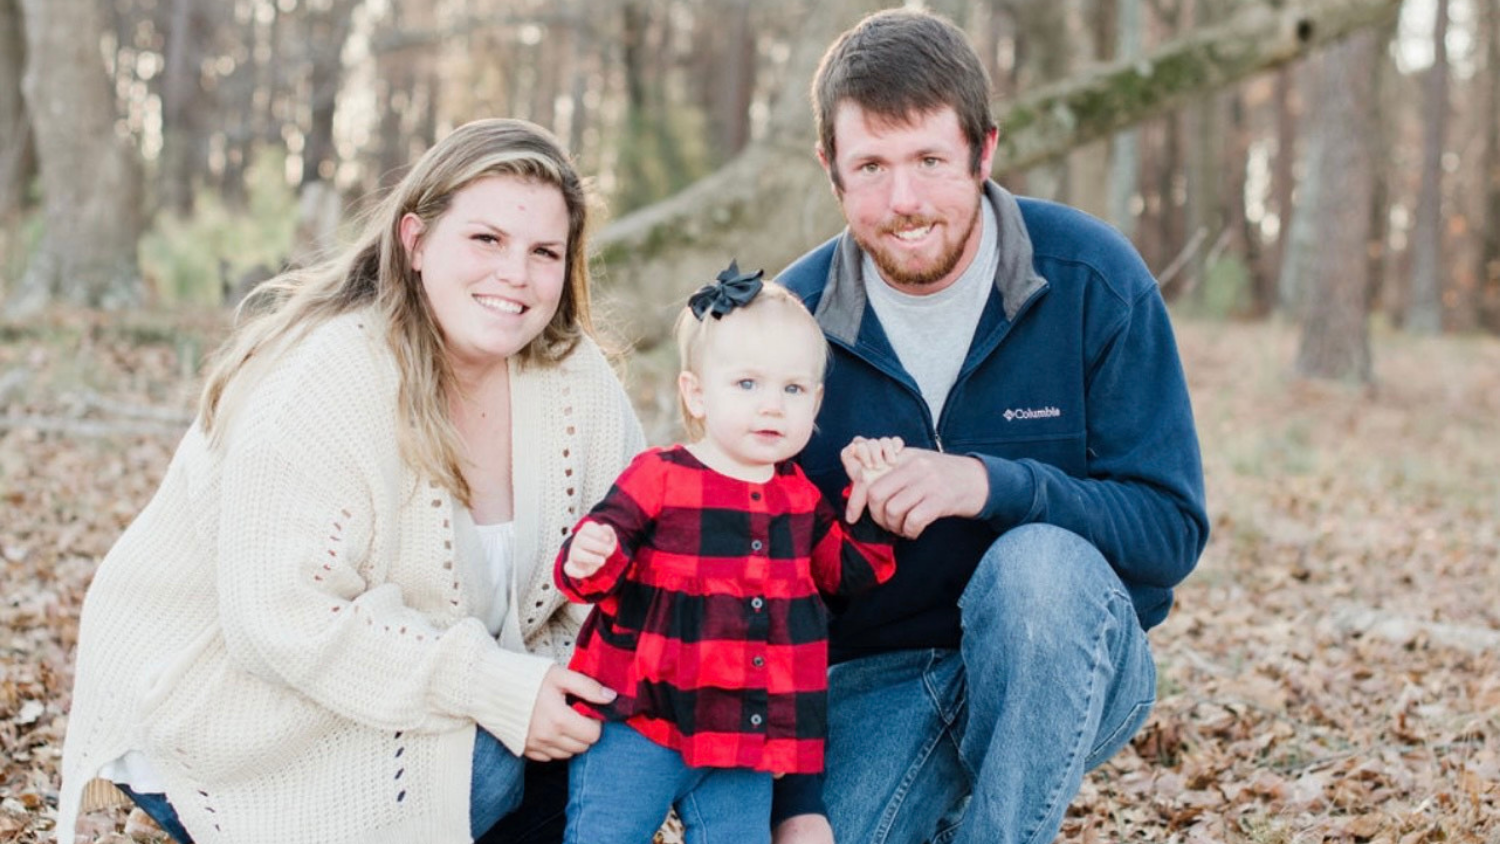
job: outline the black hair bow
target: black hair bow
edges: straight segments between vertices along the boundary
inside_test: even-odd
[[[735,308],[748,305],[762,289],[763,270],[743,273],[737,268],[737,261],[732,260],[728,268],[720,272],[715,283],[704,286],[691,296],[688,303],[695,317],[701,322],[709,312],[718,320]]]

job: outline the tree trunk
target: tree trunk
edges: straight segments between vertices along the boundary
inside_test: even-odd
[[[195,36],[194,17],[194,0],[172,0],[166,41],[165,66],[161,95],[163,144],[157,181],[161,206],[183,216],[192,213],[194,158],[199,142],[194,104],[201,106],[199,77],[201,49]]]
[[[1094,216],[1104,218],[1109,212],[1110,143],[1106,140],[1087,144],[1073,150],[1067,157],[1066,196],[1069,204]],[[1081,27],[1073,26],[1075,37],[1087,36],[1090,43],[1088,51],[1074,50],[1091,65],[1109,62],[1114,56],[1114,17],[1113,0],[1076,0],[1075,5],[1094,7],[1090,9],[1076,9],[1080,16],[1092,20]]]
[[[598,59],[591,28],[584,21],[572,28],[571,47],[571,64],[572,68],[570,100],[572,107],[566,139],[570,153],[578,160],[583,160],[586,153],[585,144],[586,134],[585,129],[592,121],[588,104],[589,80]]]
[[[1484,110],[1484,145],[1482,242],[1476,276],[1479,286],[1479,320],[1481,325],[1494,332],[1500,332],[1500,0],[1490,0],[1485,11],[1488,25],[1486,29],[1484,75],[1487,80],[1487,98]]]
[[[1368,337],[1368,300],[1370,287],[1368,253],[1374,168],[1372,81],[1377,68],[1378,33],[1364,31],[1329,49],[1320,70],[1314,101],[1315,117],[1310,123],[1318,137],[1313,145],[1317,152],[1310,165],[1320,176],[1323,184],[1310,208],[1317,227],[1317,247],[1309,261],[1312,282],[1307,289],[1307,309],[1296,367],[1299,375],[1364,383],[1371,381],[1372,370]]]
[[[553,26],[549,25],[533,51],[537,59],[533,71],[533,77],[529,100],[529,120],[554,132],[557,128],[556,103],[560,85],[560,75],[565,65],[564,59],[567,47],[564,39],[557,37]]]
[[[1433,40],[1434,59],[1424,81],[1423,144],[1420,185],[1411,242],[1411,269],[1404,325],[1411,333],[1434,334],[1443,330],[1443,264],[1440,257],[1442,253],[1443,159],[1448,118],[1448,93],[1449,65],[1446,45],[1449,17],[1449,0],[1437,0]]]
[[[777,270],[839,229],[839,217],[825,177],[812,154],[811,117],[804,90],[828,42],[864,12],[886,5],[875,0],[815,4],[796,31],[801,33],[785,77],[798,83],[774,103],[765,139],[750,144],[734,161],[676,195],[613,221],[595,242],[605,268],[603,288],[625,339],[649,345],[665,337],[680,298],[736,256],[742,265]],[[994,170],[1003,175],[1051,158],[1178,106],[1183,100],[1301,57],[1313,48],[1394,17],[1399,0],[1288,0],[1278,11],[1257,5],[1224,24],[1165,45],[1138,63],[1109,65],[1092,73],[995,105],[1002,130]]]
[[[1292,196],[1295,183],[1294,168],[1297,158],[1297,121],[1293,103],[1300,74],[1294,67],[1282,67],[1276,71],[1274,90],[1275,128],[1276,147],[1271,167],[1271,200],[1277,224],[1274,244],[1262,254],[1262,267],[1254,275],[1257,282],[1254,289],[1255,310],[1262,313],[1270,313],[1278,307],[1278,284],[1286,263],[1293,218]]]
[[[1321,224],[1318,218],[1319,211],[1323,206],[1322,197],[1326,173],[1317,167],[1322,157],[1322,134],[1313,127],[1316,118],[1310,109],[1305,111],[1300,122],[1305,128],[1302,143],[1302,172],[1291,195],[1292,203],[1286,210],[1286,221],[1281,236],[1283,244],[1277,295],[1278,307],[1284,313],[1300,321],[1305,317],[1310,288],[1320,282],[1316,260],[1320,248]],[[1316,87],[1326,56],[1309,69],[1306,91]]]
[[[1076,40],[1068,25],[1070,4],[1064,0],[1047,0],[1043,2],[1031,1],[1016,5],[1018,85],[1021,91],[1033,90],[1067,79],[1074,65],[1072,44]],[[1039,197],[1065,202],[1070,201],[1068,161],[1048,159],[1028,168],[1024,175],[1026,192]]]
[[[30,119],[22,92],[22,82],[27,54],[22,15],[17,0],[0,0],[0,237],[4,237],[17,215],[27,204],[28,188],[36,173],[36,164]],[[0,267],[4,264],[5,250],[0,247]]]
[[[301,182],[299,188],[299,217],[292,248],[292,262],[301,264],[316,260],[335,245],[343,204],[334,183],[339,159],[333,139],[333,126],[338,94],[343,82],[342,52],[351,29],[351,13],[358,0],[337,0],[323,10],[306,13],[304,24],[307,38],[305,48],[310,64],[306,85],[310,101],[310,118],[305,130]]]
[[[287,25],[287,15],[282,13],[278,4],[270,3],[265,6],[265,16],[270,19],[264,22],[264,61],[259,64],[259,75],[257,87],[261,92],[255,122],[258,139],[270,145],[282,144],[281,123],[277,115],[280,101],[285,92],[286,67],[291,63],[284,48]]]
[[[1218,242],[1227,223],[1222,215],[1226,204],[1222,174],[1226,167],[1244,167],[1243,159],[1226,158],[1225,141],[1226,103],[1216,90],[1197,98],[1186,106],[1183,115],[1188,153],[1186,224],[1190,238],[1201,238],[1202,248],[1189,251],[1183,271],[1184,281],[1196,301],[1201,303],[1207,291],[1202,282],[1207,269],[1207,258],[1212,244]],[[1194,5],[1194,28],[1210,28],[1224,21],[1223,0],[1198,0]]]
[[[1109,201],[1109,219],[1128,238],[1134,238],[1137,214],[1136,203],[1140,175],[1139,130],[1133,127],[1119,132],[1111,139],[1110,154]],[[1117,0],[1115,61],[1130,62],[1137,60],[1143,50],[1143,0]]]
[[[310,64],[308,87],[311,117],[307,127],[303,159],[302,182],[304,186],[314,181],[332,181],[338,162],[338,156],[333,141],[333,124],[338,94],[343,81],[343,48],[351,29],[351,13],[358,0],[340,0],[331,4],[326,11],[308,12],[306,22],[306,46]]]
[[[375,88],[377,100],[381,105],[376,127],[374,182],[381,192],[395,186],[403,175],[410,158],[408,126],[417,94],[415,66],[420,48],[378,50],[374,57],[376,70]],[[388,5],[378,38],[385,33],[399,33],[408,23],[406,12],[407,4],[400,0],[393,0]]]
[[[6,311],[15,316],[34,312],[52,301],[110,308],[134,306],[145,298],[137,260],[137,242],[143,230],[140,163],[137,152],[116,130],[116,107],[100,55],[101,15],[94,0],[21,0],[26,23],[28,64],[23,87],[35,130],[45,211],[44,234]]]
[[[1254,277],[1262,267],[1260,256],[1262,246],[1257,227],[1248,220],[1246,211],[1248,174],[1246,163],[1249,159],[1252,140],[1249,111],[1250,107],[1243,92],[1236,92],[1227,98],[1228,121],[1224,165],[1224,234],[1221,238],[1226,253],[1239,257],[1243,271],[1243,286],[1233,289],[1234,300],[1225,303],[1229,308],[1227,315],[1243,317],[1261,317],[1267,313],[1259,308],[1252,295],[1257,283]]]
[[[751,20],[751,3],[747,0],[709,0],[706,18],[697,24],[700,47],[693,59],[702,70],[698,75],[698,101],[708,119],[712,161],[718,165],[736,155],[750,140],[750,109],[754,92],[757,63],[756,48],[756,29]]]
[[[217,92],[222,136],[222,164],[216,173],[211,163],[208,169],[210,184],[216,185],[220,195],[229,207],[239,209],[246,208],[248,196],[245,174],[255,154],[254,141],[255,84],[259,73],[254,45],[256,36],[253,29],[247,29],[243,35],[247,42],[244,59],[238,62],[230,75],[221,81]]]
[[[1395,121],[1387,116],[1400,113],[1400,103],[1396,101],[1399,91],[1399,71],[1388,47],[1396,35],[1396,21],[1391,21],[1387,25],[1375,28],[1377,51],[1376,68],[1372,74],[1371,110],[1368,118],[1373,129],[1370,142],[1374,164],[1372,172],[1372,198],[1369,210],[1370,224],[1366,254],[1369,267],[1370,288],[1367,299],[1371,313],[1378,310],[1392,277],[1394,262],[1388,244],[1390,228],[1391,174],[1395,169],[1392,153],[1392,125]]]

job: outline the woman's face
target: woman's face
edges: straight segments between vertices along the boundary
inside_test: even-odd
[[[569,227],[568,211],[561,190],[551,184],[506,174],[479,179],[455,194],[446,212],[428,227],[412,213],[401,219],[400,233],[414,270],[420,274],[423,286],[447,346],[451,365],[460,376],[481,373],[526,348],[549,324],[557,310],[564,289]]]

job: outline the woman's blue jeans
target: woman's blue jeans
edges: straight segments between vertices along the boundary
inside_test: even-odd
[[[1120,579],[1093,546],[1073,533],[1051,526],[1030,524],[1003,534],[982,560],[960,599],[963,633],[961,648],[891,652],[838,664],[830,672],[828,771],[824,795],[836,840],[866,844],[998,844],[1052,842],[1086,772],[1118,751],[1145,721],[1155,701],[1155,666],[1147,640]]]
[[[496,844],[553,844],[561,840],[566,802],[566,762],[539,763],[527,762],[513,755],[486,730],[477,729],[472,764],[470,804],[470,824],[473,837]],[[174,808],[162,793],[139,794],[122,785],[121,790],[179,844],[192,844],[192,839],[182,825]]]

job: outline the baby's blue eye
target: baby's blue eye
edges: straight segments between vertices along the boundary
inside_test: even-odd
[[[750,390],[755,388],[755,380],[746,378],[748,379],[741,379],[735,383],[737,387],[743,390]]]
[[[805,392],[805,388],[799,384],[790,384],[786,386],[785,391],[790,394],[797,395]]]

